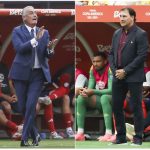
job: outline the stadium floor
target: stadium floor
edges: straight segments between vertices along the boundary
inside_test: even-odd
[[[38,148],[71,148],[71,149],[75,147],[74,145],[75,145],[74,139],[67,139],[59,140],[49,139],[45,139],[47,140],[42,140],[40,143]],[[20,148],[20,141],[13,141],[9,139],[0,139],[0,148]],[[31,143],[30,140],[29,143]]]
[[[86,148],[91,149],[96,148],[100,148],[109,149],[107,148],[113,149],[117,149],[115,148],[119,149],[123,148],[124,149],[129,149],[127,148],[131,149],[133,148],[136,149],[134,148],[138,149],[142,149],[140,148],[144,149],[146,148],[150,149],[150,142],[142,142],[144,143],[140,146],[134,145],[135,146],[131,145],[133,146],[129,145],[132,143],[130,142],[129,142],[125,145],[113,145],[109,142],[105,142],[91,141],[78,141],[75,143],[76,147],[76,148],[80,148],[81,149]]]

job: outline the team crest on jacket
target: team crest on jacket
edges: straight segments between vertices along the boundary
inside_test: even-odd
[[[101,90],[105,88],[105,83],[102,81],[98,81],[96,84],[96,89],[97,89]]]

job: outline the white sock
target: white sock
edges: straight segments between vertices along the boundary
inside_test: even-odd
[[[84,129],[82,128],[78,128],[77,134],[78,133],[79,134],[83,134],[84,133]]]
[[[106,129],[105,135],[106,134],[112,135],[112,131],[110,129]]]

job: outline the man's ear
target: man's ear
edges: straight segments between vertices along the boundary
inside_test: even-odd
[[[134,21],[135,17],[133,16],[131,16],[131,17],[134,23]]]

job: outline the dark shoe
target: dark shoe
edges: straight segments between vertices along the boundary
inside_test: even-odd
[[[23,147],[29,147],[30,145],[28,142],[28,141],[21,140],[20,146]]]
[[[133,143],[132,141],[131,145],[142,145],[142,138],[141,138],[134,136],[133,139]]]
[[[39,134],[37,135],[35,140],[33,140],[32,145],[32,146],[37,147],[39,146],[39,142],[41,141],[40,135]]]
[[[40,146],[39,145],[38,141],[35,140],[32,142],[32,146],[36,147]]]
[[[116,139],[113,143],[112,141],[112,144],[127,144],[127,141],[125,140]]]

